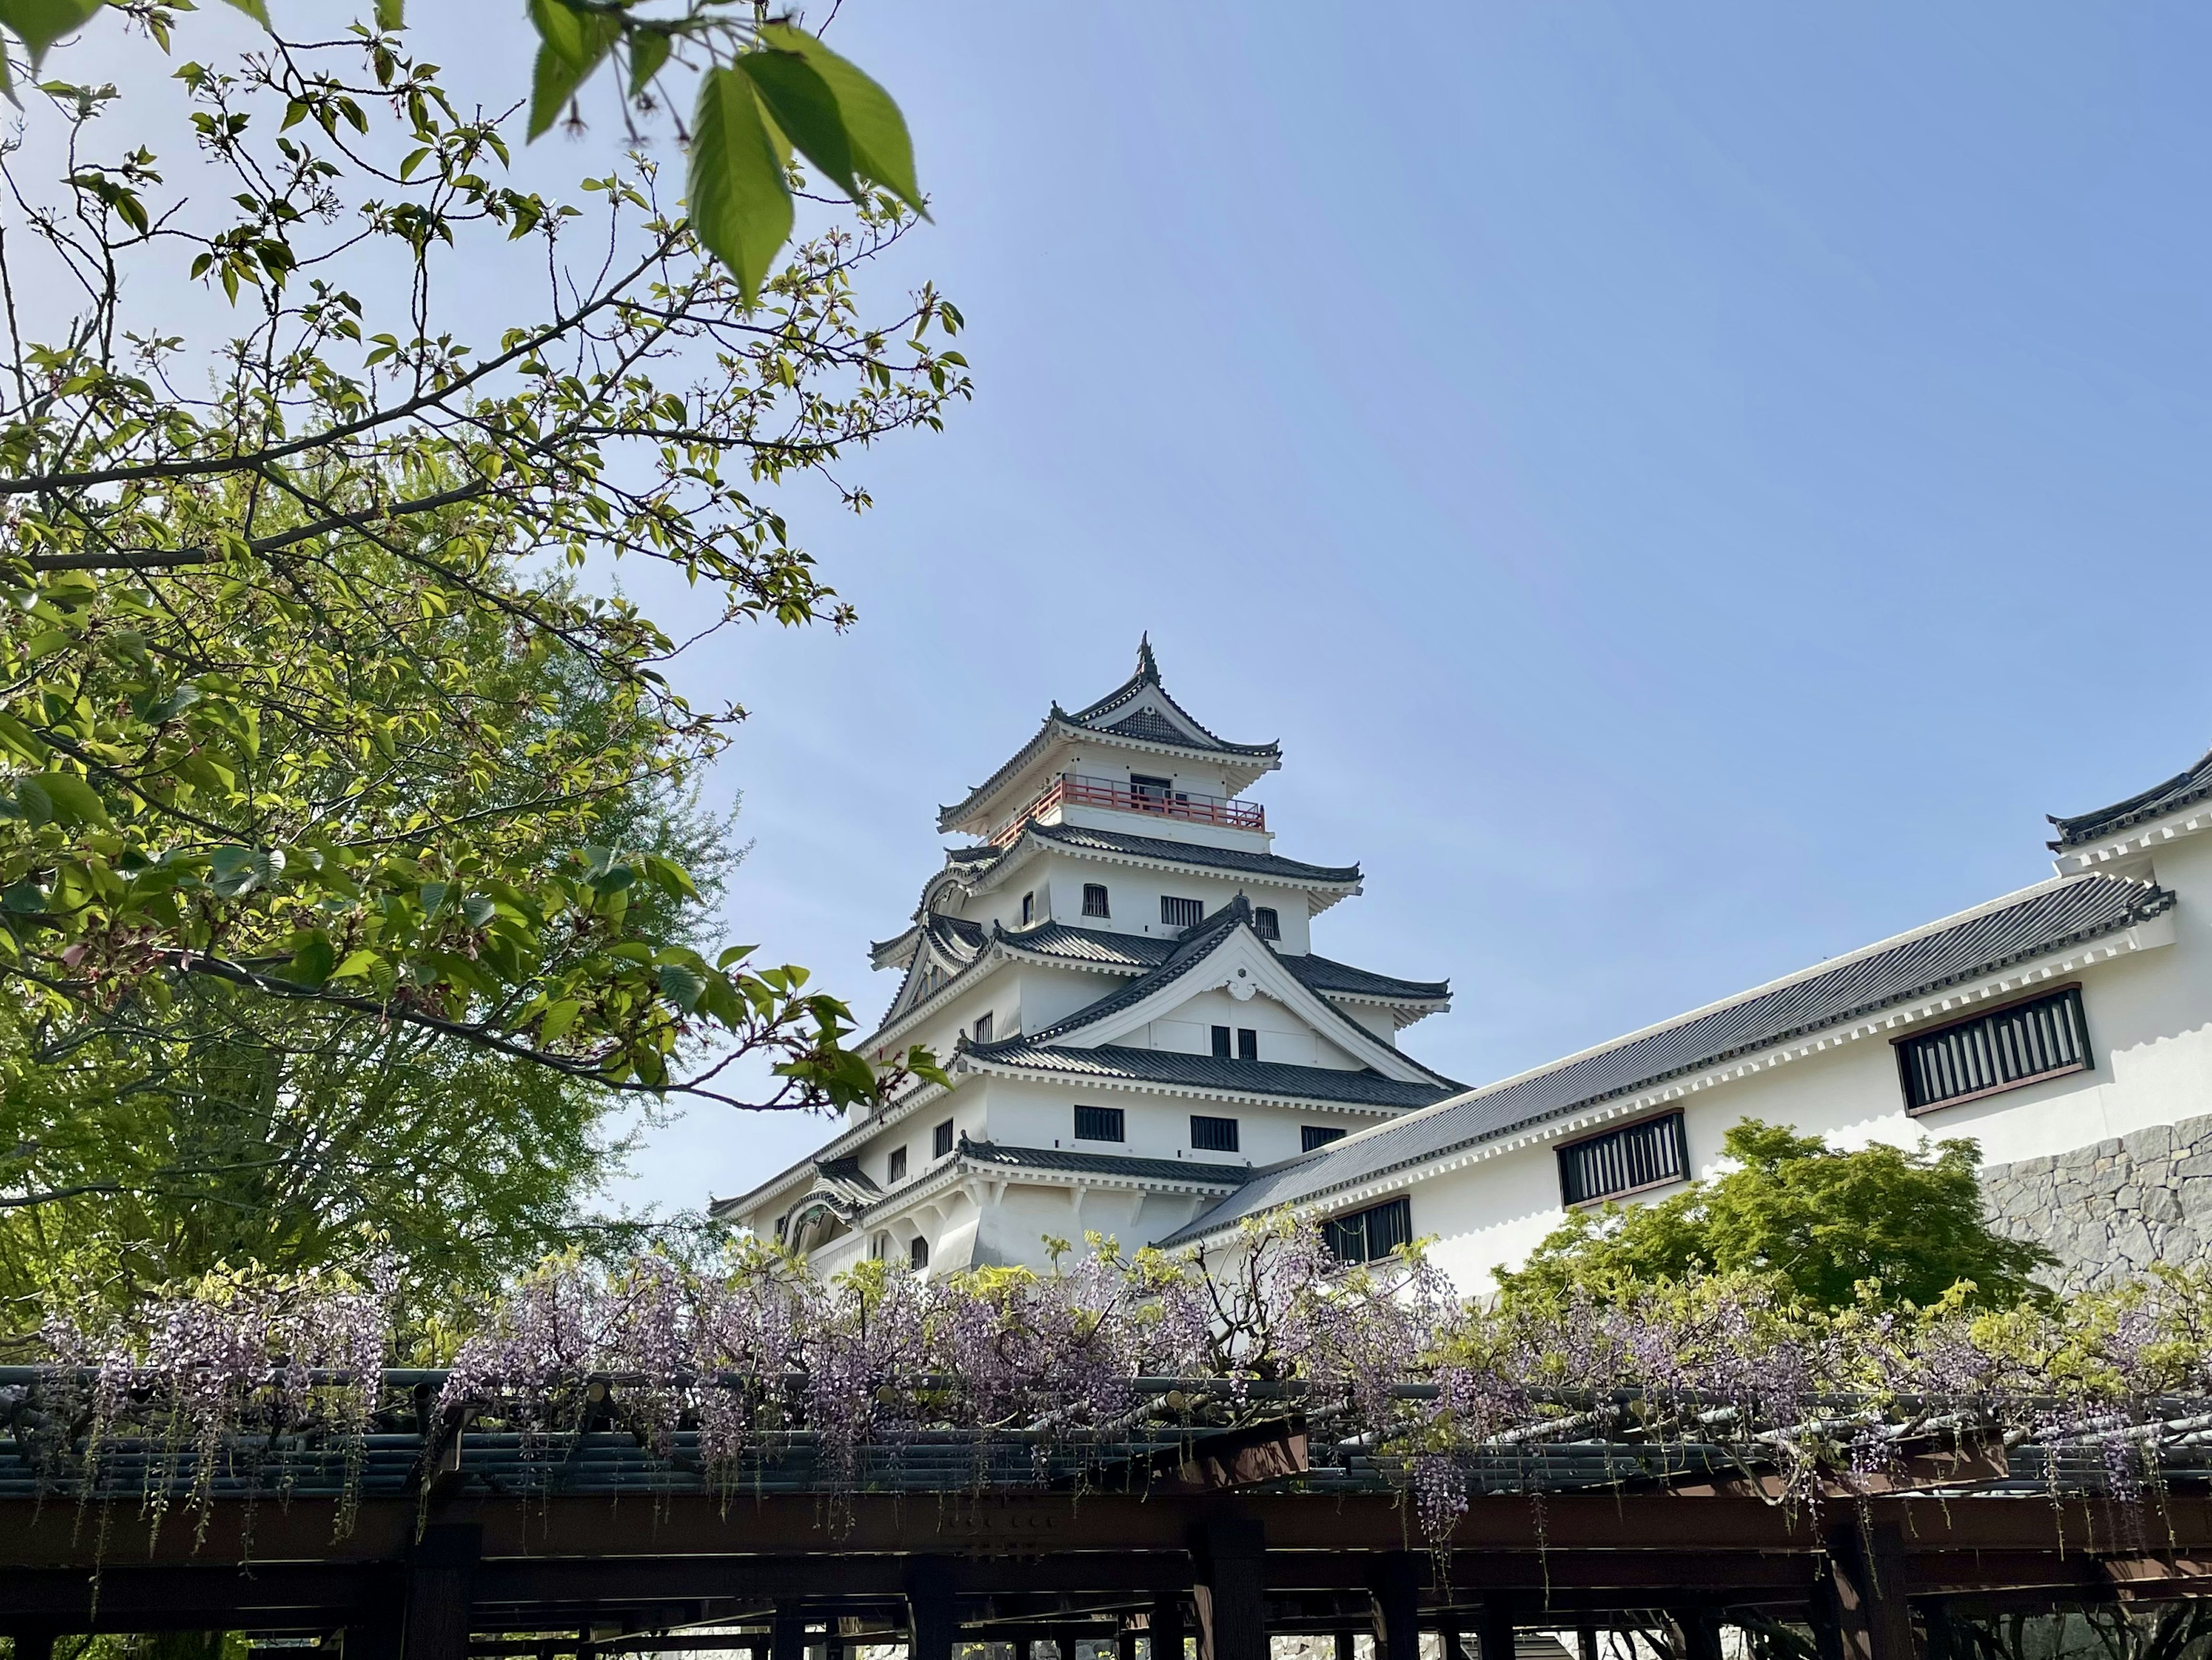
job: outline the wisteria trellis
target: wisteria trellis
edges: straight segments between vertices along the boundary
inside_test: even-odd
[[[1758,1474],[1777,1503],[1861,1490],[1931,1444],[2013,1447],[2014,1488],[2142,1498],[2201,1472],[2195,1445],[2212,1426],[2212,1274],[2181,1269],[2095,1296],[1976,1312],[1963,1294],[1934,1310],[1807,1310],[1748,1277],[1656,1285],[1626,1299],[1500,1307],[1462,1302],[1419,1252],[1346,1269],[1311,1226],[1273,1219],[1213,1259],[1122,1253],[1102,1241],[1046,1273],[986,1268],[933,1280],[875,1262],[825,1283],[786,1256],[749,1246],[710,1274],[647,1256],[611,1274],[574,1262],[549,1265],[485,1311],[443,1368],[397,1371],[387,1288],[378,1277],[300,1284],[230,1278],[149,1310],[126,1330],[49,1323],[35,1364],[0,1371],[13,1464],[41,1490],[206,1516],[219,1497],[285,1493],[336,1468],[341,1530],[359,1493],[366,1450],[415,1432],[425,1465],[467,1436],[506,1446],[512,1468],[547,1492],[583,1437],[617,1432],[667,1481],[732,1497],[798,1468],[811,1490],[845,1499],[878,1487],[1045,1487],[1174,1477],[1178,1453],[1221,1432],[1271,1425],[1309,1437],[1314,1468],[1395,1489],[1440,1546],[1475,1487],[1536,1492],[1701,1470]]]

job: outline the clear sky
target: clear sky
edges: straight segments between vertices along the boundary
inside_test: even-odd
[[[872,1018],[892,989],[862,953],[902,926],[939,855],[933,815],[1024,741],[1054,697],[1072,707],[1118,684],[1147,629],[1177,697],[1224,736],[1283,742],[1285,768],[1255,787],[1287,855],[1365,866],[1367,893],[1322,919],[1319,948],[1375,970],[1453,980],[1458,1006],[1405,1035],[1421,1058],[1470,1083],[1500,1077],[2045,876],[2043,815],[2101,806],[2181,769],[2212,743],[2212,11],[2201,5],[1496,3],[1137,6],[846,0],[831,38],[890,85],[908,112],[937,220],[903,258],[963,307],[980,396],[940,436],[898,440],[857,467],[879,505],[860,520],[813,514],[799,526],[862,616],[852,635],[730,635],[690,682],[755,710],[720,775],[755,844],[731,891],[732,933],[813,968]],[[811,1148],[824,1126],[699,1109],[652,1139],[629,1196],[684,1203],[743,1189]],[[527,45],[489,5],[467,9],[478,63]]]

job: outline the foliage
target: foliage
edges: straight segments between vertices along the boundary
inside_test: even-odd
[[[912,222],[896,200],[873,196],[809,242],[753,301],[719,267],[641,159],[584,185],[580,207],[505,183],[512,118],[472,114],[386,33],[304,46],[275,37],[231,67],[179,66],[190,154],[100,144],[112,89],[45,82],[33,145],[4,160],[24,228],[0,246],[14,351],[0,414],[0,984],[46,1049],[124,1024],[284,1006],[313,1034],[343,1016],[525,1062],[597,1088],[759,1105],[850,1104],[897,1085],[842,1046],[849,1013],[796,970],[654,935],[639,919],[696,891],[678,860],[601,836],[608,803],[688,787],[743,711],[696,708],[670,685],[670,660],[728,623],[850,619],[760,489],[809,473],[866,505],[835,470],[854,447],[940,421],[969,389],[961,357],[941,345],[959,314],[927,288],[884,319],[865,313],[854,281]],[[703,590],[681,644],[608,583],[618,559]],[[508,307],[492,338],[468,338],[451,294],[459,270]],[[211,289],[233,307],[236,333],[211,350],[185,344]],[[748,1055],[781,1080],[763,1099],[721,1081]],[[0,1090],[31,1086],[32,1049],[0,1051]],[[592,685],[593,720],[558,721],[559,687]],[[240,994],[228,1006],[185,990],[206,980]]]
[[[917,213],[925,212],[904,118],[887,93],[859,68],[788,21],[764,21],[753,0],[688,0],[670,10],[647,12],[634,0],[531,0],[526,12],[540,41],[532,74],[527,135],[533,142],[562,118],[580,128],[577,94],[605,65],[616,68],[626,119],[664,107],[672,70],[698,74],[687,192],[699,240],[726,266],[748,301],[755,298],[791,235],[793,221],[791,166],[793,147],[856,203],[867,203],[872,182]],[[27,51],[33,73],[56,41],[90,22],[110,0],[0,0],[0,22]],[[114,0],[166,46],[177,12],[192,9],[190,1]],[[404,0],[374,0],[374,34],[394,34],[404,27]],[[266,0],[228,0],[231,4],[275,33]],[[12,94],[12,70],[0,54],[0,90]]]
[[[1848,1153],[1828,1147],[1821,1139],[1747,1119],[1727,1132],[1723,1148],[1735,1168],[1651,1204],[1578,1210],[1544,1239],[1521,1268],[1497,1274],[1506,1301],[1553,1300],[1579,1291],[1606,1299],[1660,1282],[1680,1282],[1699,1270],[1765,1277],[1782,1292],[1817,1309],[1843,1310],[1865,1300],[1923,1306],[1936,1304],[1962,1284],[1973,1306],[2005,1307],[2034,1293],[2030,1274],[2056,1261],[2042,1248],[1997,1234],[1984,1213],[1978,1177],[1978,1148],[1972,1140],[1952,1140],[1909,1151],[1879,1143]]]
[[[2002,1445],[2042,1463],[2024,1490],[2138,1496],[2154,1490],[2162,1445],[2186,1443],[2212,1394],[2212,1272],[2177,1271],[2108,1293],[1991,1313],[1949,1298],[1924,1309],[1810,1310],[1765,1278],[1692,1276],[1601,1301],[1577,1290],[1547,1305],[1459,1304],[1415,1249],[1352,1270],[1333,1263],[1316,1226],[1278,1218],[1254,1224],[1218,1258],[1122,1252],[1109,1239],[1045,1272],[984,1268],[933,1280],[872,1261],[824,1284],[790,1256],[746,1240],[709,1272],[647,1256],[611,1274],[565,1257],[479,1315],[451,1352],[423,1456],[454,1426],[520,1438],[506,1483],[558,1485],[580,1430],[623,1428],[661,1469],[726,1495],[796,1468],[834,1501],[946,1444],[971,1450],[939,1465],[947,1488],[1121,1479],[1200,1435],[1266,1425],[1308,1435],[1317,1469],[1351,1464],[1399,1487],[1432,1545],[1447,1538],[1471,1491],[1542,1491],[1555,1453],[1586,1487],[1595,1458],[1621,1483],[1765,1471],[1796,1503],[1845,1499],[1932,1450]],[[5,1402],[21,1447],[56,1488],[114,1492],[113,1482],[153,1483],[157,1504],[204,1504],[205,1448],[225,1449],[226,1468],[270,1485],[335,1482],[368,1428],[416,1425],[417,1404],[377,1390],[370,1370],[394,1352],[374,1277],[270,1286],[229,1275],[121,1323],[50,1322],[46,1380]],[[404,1360],[441,1359],[418,1335]]]

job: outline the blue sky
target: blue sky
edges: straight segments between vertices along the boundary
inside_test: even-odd
[[[1366,866],[1367,891],[1318,925],[1320,948],[1377,970],[1453,978],[1458,1006],[1407,1034],[1422,1058],[1470,1082],[1503,1075],[2047,875],[2041,814],[2097,806],[2179,769],[2212,742],[2212,656],[2202,646],[2212,508],[2212,109],[2201,96],[2212,20],[2201,8],[1485,4],[1356,9],[1276,4],[1156,9],[854,1],[832,37],[893,84],[910,113],[938,219],[912,256],[967,312],[980,397],[941,437],[897,442],[865,465],[878,510],[809,532],[863,620],[852,635],[740,639],[700,673],[756,710],[725,769],[756,846],[732,888],[733,927],[880,1008],[860,952],[901,925],[936,859],[933,812],[1011,752],[1054,696],[1073,706],[1115,684],[1147,629],[1176,695],[1227,736],[1282,740],[1286,766],[1256,788],[1289,854]],[[694,1112],[646,1151],[636,1191],[673,1202],[739,1189],[808,1150],[822,1127]]]
[[[1286,767],[1256,788],[1287,854],[1365,865],[1368,892],[1322,920],[1320,948],[1376,970],[1454,980],[1458,1008],[1407,1034],[1423,1059],[1469,1082],[1501,1076],[2040,878],[2044,812],[2085,811],[2179,770],[2212,742],[2212,655],[2204,649],[2212,447],[2212,13],[2199,6],[1451,3],[1390,9],[1223,3],[1182,9],[846,0],[831,38],[889,83],[908,109],[937,222],[902,253],[898,281],[933,277],[965,311],[979,395],[943,435],[898,440],[855,467],[878,505],[861,519],[802,509],[797,526],[862,615],[853,634],[732,635],[688,666],[692,690],[741,698],[754,712],[715,783],[755,843],[730,892],[731,933],[813,968],[872,1018],[891,990],[863,948],[901,927],[938,855],[933,816],[1023,741],[1052,698],[1073,705],[1116,684],[1148,629],[1176,695],[1226,736],[1283,741]],[[825,1127],[700,1109],[652,1137],[625,1197],[682,1204],[745,1187],[810,1149]],[[416,5],[428,45],[519,89],[528,43],[501,7],[435,15]],[[580,145],[530,162],[603,164],[606,124]]]
[[[810,532],[864,620],[853,635],[736,641],[709,672],[757,711],[726,769],[756,845],[732,891],[733,926],[880,1008],[860,952],[900,926],[935,859],[932,811],[1004,758],[1055,696],[1072,706],[1115,684],[1148,628],[1176,695],[1227,736],[1282,740],[1286,766],[1256,788],[1289,854],[1365,864],[1368,892],[1322,920],[1320,948],[1378,970],[1453,978],[1458,1006],[1407,1034],[1422,1058],[1470,1082],[1498,1077],[2041,878],[2045,813],[2097,806],[2179,769],[2212,742],[2212,658],[2201,645],[2212,498],[2212,110],[2201,95],[2212,16],[2193,7],[1462,4],[1359,10],[1279,4],[1154,9],[850,3],[832,36],[892,83],[909,110],[938,219],[914,257],[966,310],[980,397],[943,437],[897,443],[867,463],[878,509]],[[640,1191],[672,1201],[743,1187],[807,1150],[821,1128],[693,1113],[641,1158]]]

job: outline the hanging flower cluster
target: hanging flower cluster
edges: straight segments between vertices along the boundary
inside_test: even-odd
[[[395,1369],[387,1288],[376,1279],[271,1284],[227,1277],[151,1310],[129,1331],[48,1325],[40,1364],[0,1373],[0,1465],[88,1500],[135,1499],[151,1516],[265,1493],[342,1494],[341,1524],[364,1487],[365,1450],[404,1440],[404,1492],[494,1471],[497,1489],[530,1493],[641,1480],[657,1492],[810,1491],[843,1505],[859,1493],[1188,1483],[1215,1450],[1273,1438],[1290,1460],[1237,1477],[1319,1491],[1395,1491],[1439,1546],[1474,1492],[1559,1492],[1683,1481],[1734,1481],[1784,1503],[1876,1491],[1998,1486],[2140,1497],[2192,1454],[2186,1439],[2212,1420],[2212,1274],[2179,1270],[2095,1297],[1978,1313],[1961,1297],[1931,1309],[1811,1310],[1756,1278],[1660,1282],[1621,1297],[1468,1304],[1418,1251],[1346,1268],[1311,1225],[1273,1219],[1212,1259],[1123,1252],[1098,1239],[1042,1273],[994,1267],[931,1280],[873,1262],[825,1283],[787,1256],[748,1243],[709,1274],[647,1256],[612,1274],[571,1260],[550,1263],[480,1316],[439,1368]]]

